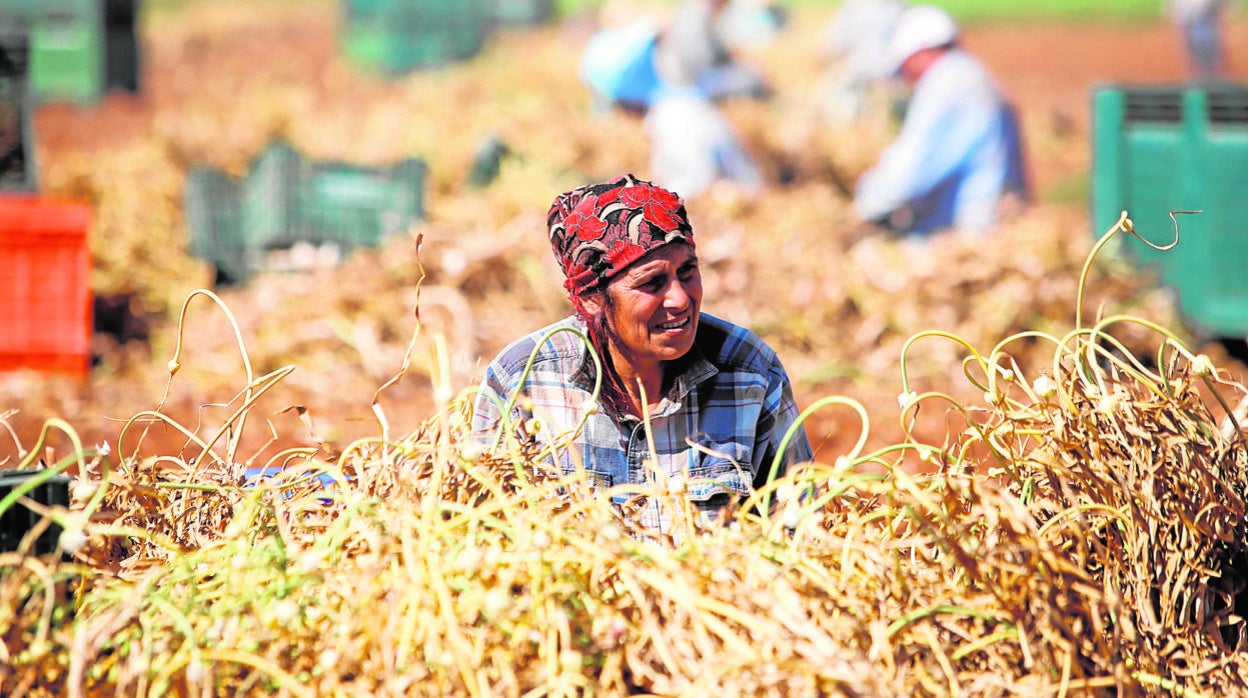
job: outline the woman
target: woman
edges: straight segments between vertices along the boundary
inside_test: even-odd
[[[560,468],[570,473],[582,465],[598,487],[658,483],[681,492],[702,513],[712,518],[732,500],[742,498],[786,466],[812,459],[809,441],[800,424],[785,442],[799,415],[788,378],[775,352],[751,331],[700,312],[702,285],[692,232],[683,202],[672,192],[628,174],[611,181],[577,188],[558,196],[547,214],[550,240],[576,314],[509,344],[488,367],[474,408],[473,429],[481,440],[495,440],[501,430],[520,431],[542,443],[570,435],[569,447],[554,449]],[[642,513],[642,524],[666,530],[672,518],[653,497]],[[612,498],[621,503],[635,494],[637,487],[616,489]],[[602,365],[600,382],[596,362],[578,333],[587,337]]]

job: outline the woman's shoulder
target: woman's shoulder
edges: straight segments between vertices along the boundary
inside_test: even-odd
[[[709,360],[722,369],[747,370],[763,373],[769,371],[778,361],[777,354],[762,337],[750,329],[704,312],[700,316],[697,341],[698,347]]]
[[[531,332],[512,341],[498,353],[493,362],[494,366],[506,373],[513,373],[523,369],[529,363],[531,356],[535,365],[555,361],[579,360],[586,352],[588,336],[584,323],[575,316],[569,316]]]

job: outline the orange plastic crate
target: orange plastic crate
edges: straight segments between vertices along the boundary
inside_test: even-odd
[[[92,212],[86,204],[13,195],[0,197],[0,372],[24,368],[66,372],[84,376],[89,372],[92,328],[92,302],[90,286],[90,256],[86,238]]]

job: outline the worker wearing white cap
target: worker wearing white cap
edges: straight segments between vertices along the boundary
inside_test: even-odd
[[[949,13],[932,5],[914,5],[900,15],[886,51],[889,69],[914,89],[897,139],[883,152],[877,164],[862,175],[855,188],[855,207],[862,218],[904,233],[925,234],[949,228],[980,232],[990,229],[999,219],[1000,201],[1010,193],[1025,201],[1027,195],[1019,133],[1014,111],[981,63],[958,45],[959,27]]]

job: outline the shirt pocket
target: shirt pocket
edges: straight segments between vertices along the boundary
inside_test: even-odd
[[[608,489],[614,485],[615,479],[611,473],[597,470],[585,469],[586,483],[592,493],[605,493]],[[565,474],[573,474],[577,472],[577,467],[565,464],[563,470]]]
[[[752,493],[753,475],[751,468],[752,450],[744,445],[736,442],[714,444],[703,449],[692,449],[692,462],[688,471],[687,497],[693,501],[705,501],[716,496],[730,495],[745,497]]]

